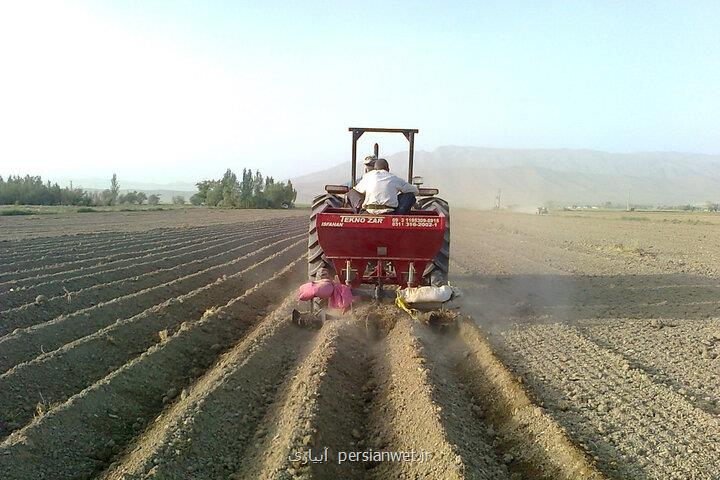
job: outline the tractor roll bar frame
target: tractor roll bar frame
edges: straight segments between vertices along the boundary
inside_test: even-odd
[[[418,129],[381,128],[380,128],[349,127],[349,130],[352,134],[352,186],[356,186],[357,141],[365,132],[378,133],[402,133],[409,142],[409,149],[408,182],[412,184],[413,172],[414,150],[414,135],[418,133]],[[373,150],[376,158],[380,149],[376,143]]]

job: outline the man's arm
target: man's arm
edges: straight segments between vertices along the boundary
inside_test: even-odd
[[[367,182],[365,177],[364,177],[352,188],[356,191],[361,194],[365,194],[366,192],[367,186]]]
[[[399,187],[399,193],[408,193],[419,194],[419,190],[417,186],[413,185],[398,178],[400,184]]]

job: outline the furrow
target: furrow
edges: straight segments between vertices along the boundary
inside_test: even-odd
[[[146,428],[152,430],[151,422],[168,402],[179,395],[181,403],[186,396],[182,390],[214,363],[223,351],[237,342],[263,317],[267,309],[278,297],[278,291],[287,291],[288,285],[302,279],[304,263],[299,259],[285,265],[279,272],[200,320],[186,325],[165,341],[156,345],[104,378],[55,407],[0,443],[0,477],[7,480],[32,478],[40,480],[87,479],[99,474],[132,438]]]
[[[509,477],[507,466],[493,453],[491,432],[487,432],[472,414],[469,406],[460,401],[457,386],[450,381],[450,374],[442,359],[422,345],[419,329],[426,328],[402,315],[383,342],[384,354],[380,355],[375,366],[379,381],[372,405],[369,436],[376,447],[391,451],[421,451],[430,453],[431,459],[424,462],[383,462],[373,469],[373,478],[410,478],[505,479]]]
[[[229,262],[211,267],[195,273],[122,297],[40,324],[25,328],[4,337],[0,338],[0,371],[5,371],[14,366],[49,351],[59,348],[64,344],[99,330],[116,321],[133,316],[153,307],[172,305],[173,299],[179,296],[202,292],[213,287],[212,293],[220,294],[232,287],[232,282],[241,277],[243,269],[252,268],[257,261],[260,255],[272,253],[278,249],[282,249],[298,238],[297,236],[275,242],[257,249],[255,244],[249,245],[250,252]],[[230,284],[224,284],[226,276],[229,276]]]
[[[100,478],[107,480],[158,478],[177,479],[229,478],[234,479],[308,478],[319,479],[456,478],[603,479],[549,417],[530,401],[476,330],[467,322],[461,325],[459,335],[436,334],[388,308],[376,315],[375,307],[355,309],[355,315],[327,321],[319,332],[292,327],[288,317],[292,302],[287,302],[276,318],[266,318],[260,326],[135,440]]]
[[[17,365],[0,377],[0,413],[6,434],[30,421],[38,402],[49,405],[64,401],[70,396],[86,387],[180,328],[184,322],[191,322],[205,313],[211,314],[213,308],[226,302],[241,292],[264,280],[268,271],[278,271],[300,257],[302,250],[302,240],[240,272],[214,283],[173,299],[130,318],[120,320],[92,334],[74,341],[55,351],[44,354],[27,363]]]
[[[292,376],[280,389],[272,406],[246,441],[233,453],[236,457],[230,467],[231,478],[239,480],[259,480],[279,478],[292,478],[298,474],[306,478],[342,478],[346,479],[363,478],[365,470],[360,464],[347,462],[343,465],[338,462],[338,452],[355,450],[352,430],[361,418],[356,404],[360,399],[360,385],[356,382],[366,374],[363,348],[364,338],[353,321],[337,320],[325,324],[300,362],[292,372]],[[301,460],[309,453],[315,456],[326,451],[326,461],[312,468]],[[223,474],[218,469],[201,472],[197,478],[216,478]],[[327,431],[330,424],[333,431]]]
[[[720,370],[718,364],[720,353],[720,318],[704,320],[685,320],[678,322],[664,320],[626,322],[620,325],[600,325],[582,328],[583,335],[593,342],[623,358],[634,368],[640,369],[657,382],[662,382],[695,406],[711,414],[720,415]],[[687,352],[678,356],[677,352]]]
[[[200,249],[184,254],[166,258],[156,263],[157,269],[143,274],[95,285],[61,295],[49,298],[41,302],[32,302],[0,312],[0,335],[4,335],[18,328],[23,328],[48,321],[62,314],[68,315],[79,310],[90,308],[96,305],[192,274],[224,262],[228,262],[234,257],[243,255],[251,248],[261,241],[270,241],[283,234],[269,236],[265,233],[251,234],[235,240],[228,245],[222,245]],[[197,258],[200,254],[209,254],[208,256]],[[211,253],[219,249],[219,253]]]
[[[238,230],[248,227],[256,229],[268,228],[299,227],[303,225],[301,222],[282,219],[280,220],[264,220],[238,224],[224,225],[220,228],[189,229],[177,228],[169,230],[161,230],[160,234],[150,235],[142,233],[117,233],[118,237],[110,241],[108,245],[117,245],[115,249],[99,245],[94,245],[86,251],[81,251],[78,247],[70,245],[63,245],[56,254],[31,254],[23,260],[12,263],[8,261],[0,266],[5,273],[0,273],[1,278],[7,273],[19,272],[30,273],[39,270],[43,270],[47,273],[52,269],[68,268],[71,264],[77,266],[77,261],[89,263],[97,263],[105,257],[114,256],[130,251],[136,252],[144,246],[151,245],[159,246],[164,245],[182,245],[204,239],[220,239],[237,234]],[[34,262],[38,267],[31,267]]]
[[[497,456],[503,459],[512,475],[521,478],[532,478],[554,480],[594,479],[599,480],[605,478],[596,468],[590,458],[572,443],[563,430],[540,406],[534,404],[522,386],[497,356],[475,323],[469,318],[459,322],[457,335],[423,335],[423,345],[429,350],[435,350],[434,356],[446,355],[450,365],[451,378],[460,385],[465,397],[465,404],[469,405],[475,417],[484,424],[494,437],[493,446]]]
[[[47,238],[25,239],[13,242],[17,244],[13,251],[10,244],[6,250],[7,255],[0,256],[0,260],[4,263],[33,260],[39,257],[49,257],[66,255],[63,251],[68,250],[78,254],[102,251],[118,243],[118,240],[132,241],[137,240],[152,243],[160,239],[171,238],[181,238],[189,234],[201,236],[206,236],[224,232],[230,232],[237,228],[238,224],[226,224],[220,225],[176,228],[159,228],[144,232],[122,232],[88,233]],[[270,221],[258,221],[252,223],[261,223]],[[98,235],[103,237],[98,239]]]
[[[72,245],[63,245],[61,249],[48,253],[38,253],[11,261],[7,260],[0,267],[0,275],[4,276],[11,273],[22,272],[29,274],[36,271],[43,270],[48,273],[60,265],[68,266],[96,262],[104,258],[113,257],[130,252],[135,252],[150,244],[160,246],[158,245],[174,244],[180,240],[191,238],[202,238],[208,236],[202,232],[188,232],[181,229],[173,229],[154,236],[142,235],[119,234],[106,245],[94,245],[90,248],[82,249]],[[212,232],[217,236],[219,232]]]
[[[184,247],[178,251],[157,254],[142,255],[135,258],[121,261],[121,265],[113,265],[107,264],[85,269],[81,269],[76,272],[65,272],[66,276],[62,276],[62,272],[53,274],[53,278],[31,285],[0,293],[0,301],[5,309],[12,308],[36,301],[39,294],[48,297],[59,296],[102,283],[106,283],[120,279],[130,278],[165,267],[174,265],[174,257],[183,252],[182,254],[191,256],[196,252],[203,249],[204,244],[195,244]],[[256,230],[252,229],[246,233],[266,232],[265,229],[260,228]],[[213,242],[210,247],[217,245]]]
[[[0,257],[3,262],[9,262],[24,261],[47,255],[52,255],[60,248],[73,250],[81,253],[101,249],[106,246],[114,244],[116,240],[120,238],[124,239],[133,236],[144,236],[143,233],[117,232],[106,232],[93,234],[67,235],[49,238],[39,238],[7,241],[6,254]],[[173,229],[163,229],[158,232],[161,235]],[[102,239],[97,238],[102,234]]]
[[[692,405],[666,385],[656,382],[645,372],[632,366],[622,357],[584,338],[576,328],[563,325],[545,325],[510,331],[504,335],[508,348],[515,353],[508,356],[515,369],[529,379],[535,392],[552,410],[552,414],[578,444],[591,453],[605,473],[615,478],[701,478],[713,469],[720,457],[720,419]]]
[[[2,273],[0,286],[6,287],[10,285],[14,288],[22,288],[23,286],[55,278],[60,275],[87,270],[91,271],[109,265],[123,265],[128,259],[133,260],[139,256],[148,257],[164,254],[180,248],[191,248],[200,239],[207,238],[202,236],[188,238],[184,236],[182,241],[173,240],[168,242],[158,242],[140,245],[139,248],[130,248],[116,254],[98,256],[90,259],[82,260],[77,260],[73,254],[69,256],[70,260],[45,266],[45,267],[17,270],[7,273]],[[217,238],[213,237],[211,241]]]
[[[149,235],[151,232],[124,232],[97,232],[72,235],[62,235],[51,237],[40,237],[6,241],[8,247],[6,251],[8,254],[2,258],[9,258],[13,256],[19,256],[36,254],[53,250],[62,245],[66,246],[93,247],[111,243],[118,235]],[[161,234],[173,229],[168,228],[163,228],[152,231],[154,233]]]
[[[130,258],[135,258],[141,255],[151,253],[166,253],[189,248],[201,241],[219,242],[233,237],[232,233],[220,236],[206,237],[202,236],[194,237],[185,237],[168,241],[149,243],[144,242],[136,246],[125,248],[116,253],[110,254],[104,251],[102,255],[87,259],[78,258],[75,254],[70,255],[61,262],[52,263],[41,267],[18,269],[0,274],[4,285],[12,284],[21,286],[31,281],[38,282],[55,273],[62,272],[74,272],[84,269],[121,261]],[[153,248],[148,248],[151,244]]]
[[[45,283],[59,277],[66,276],[71,273],[81,273],[85,274],[100,271],[112,267],[117,267],[135,263],[140,259],[150,259],[175,250],[190,250],[196,247],[198,240],[214,242],[228,237],[232,237],[233,233],[231,232],[218,238],[214,236],[209,239],[205,236],[199,235],[180,242],[173,242],[144,250],[139,252],[135,251],[123,254],[121,258],[115,259],[111,256],[100,257],[87,262],[92,264],[86,267],[73,265],[72,261],[67,264],[59,264],[53,266],[54,273],[48,273],[28,277],[24,271],[3,275],[0,282],[0,288],[10,288],[22,290],[28,288],[28,285],[35,285],[39,283]],[[268,227],[264,225],[254,225],[253,230],[273,229],[273,226]],[[282,226],[275,226],[278,228],[282,229]],[[238,227],[245,227],[244,224]]]
[[[150,475],[166,478],[191,479],[226,478],[246,464],[244,453],[248,446],[267,437],[269,433],[260,430],[260,423],[277,407],[273,404],[280,388],[295,371],[294,367],[300,357],[305,356],[309,345],[316,345],[312,340],[317,331],[298,328],[290,323],[290,310],[295,302],[292,296],[284,302],[283,306],[269,316],[216,366],[188,390],[186,397],[181,399],[155,422],[127,449],[127,453],[99,478],[106,480],[127,480],[145,478]]]

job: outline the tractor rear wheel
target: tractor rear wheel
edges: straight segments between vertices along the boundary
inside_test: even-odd
[[[444,214],[446,218],[444,239],[443,244],[440,250],[432,261],[428,263],[423,274],[423,278],[426,284],[434,286],[439,286],[446,285],[448,281],[450,250],[450,222],[449,205],[445,200],[434,197],[428,197],[419,199],[415,207],[420,210],[433,211]]]
[[[317,214],[323,212],[329,208],[340,208],[344,204],[341,196],[329,194],[316,196],[312,204],[308,233],[308,251],[307,255],[308,269],[308,277],[310,281],[316,280],[319,272],[324,268],[328,269],[331,273],[331,279],[334,275],[332,272],[334,271],[331,261],[327,260],[318,240],[316,220]]]

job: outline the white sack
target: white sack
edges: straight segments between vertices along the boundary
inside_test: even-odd
[[[400,291],[402,298],[408,303],[445,302],[451,299],[453,295],[459,295],[459,291],[456,292],[457,289],[448,285],[445,285],[440,287],[427,286],[417,287],[409,287]]]

